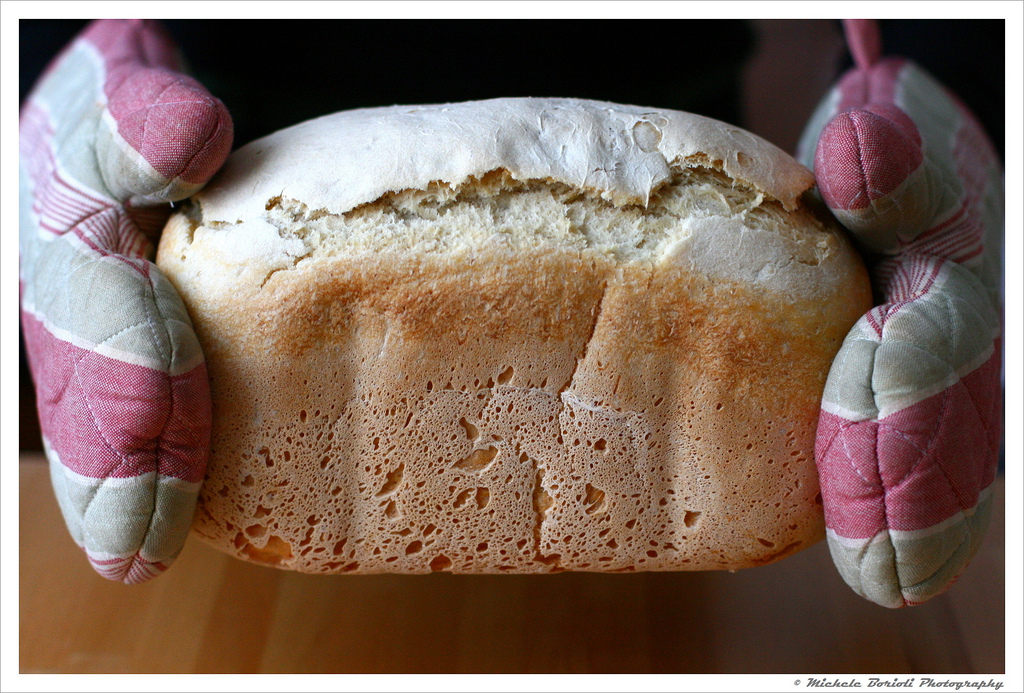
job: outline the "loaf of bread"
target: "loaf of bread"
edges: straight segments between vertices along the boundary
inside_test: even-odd
[[[867,274],[843,234],[808,200],[814,177],[782,151],[738,128],[694,115],[582,100],[525,98],[342,112],[294,126],[240,148],[204,191],[178,209],[163,234],[157,260],[186,302],[207,358],[215,409],[212,449],[193,532],[237,557],[303,572],[336,573],[452,571],[466,573],[733,569],[769,563],[818,541],[825,531],[813,451],[820,398],[832,359],[848,329],[871,304]]]

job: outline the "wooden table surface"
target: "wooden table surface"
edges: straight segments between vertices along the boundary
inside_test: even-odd
[[[731,573],[558,574],[547,576],[464,576],[445,574],[422,576],[310,576],[248,564],[218,552],[193,537],[169,573],[142,585],[126,586],[97,577],[65,531],[41,456],[24,455],[20,462],[20,672],[25,673],[513,673],[1004,673],[1004,488],[999,486],[993,525],[970,569],[950,591],[920,607],[888,611],[854,595],[836,574],[824,543],[773,565]]]

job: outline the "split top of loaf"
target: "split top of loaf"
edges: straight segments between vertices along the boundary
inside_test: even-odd
[[[713,277],[750,284],[764,283],[781,293],[818,294],[827,275],[818,265],[834,251],[833,234],[803,204],[803,196],[814,184],[813,174],[777,147],[737,127],[694,114],[575,99],[506,98],[454,104],[376,108],[341,112],[304,122],[256,141],[235,152],[219,175],[197,197],[189,215],[210,260],[242,268],[260,288],[273,273],[316,255],[349,256],[370,253],[453,253],[474,248],[525,250],[550,247],[606,256],[616,264],[627,262],[661,263],[685,254],[701,270]],[[460,203],[471,214],[444,214]]]
[[[251,143],[233,154],[217,180],[203,192],[204,210],[214,220],[239,214],[243,218],[260,215],[264,201],[279,196],[302,200],[311,208],[339,215],[395,191],[426,188],[439,180],[455,186],[494,170],[506,169],[515,180],[550,180],[596,193],[615,204],[646,204],[658,188],[672,179],[674,168],[708,165],[782,203],[788,210],[796,207],[800,196],[814,184],[812,173],[775,146],[737,127],[694,114],[578,99],[504,98],[442,105],[402,106],[344,111],[303,122]]]

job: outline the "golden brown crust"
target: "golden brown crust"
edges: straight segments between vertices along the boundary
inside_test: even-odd
[[[842,339],[869,302],[866,274],[840,232],[801,208],[791,209],[721,171],[675,167],[643,206],[618,204],[556,179],[520,181],[505,168],[453,185],[391,193],[342,214],[330,214],[281,194],[263,201],[263,217],[236,225],[210,222],[205,204],[173,218],[165,231],[158,260],[185,299],[206,354],[214,398],[213,452],[194,530],[214,545],[249,560],[311,572],[514,572],[733,569],[771,562],[823,537],[823,522],[813,457],[814,432],[825,375]]]

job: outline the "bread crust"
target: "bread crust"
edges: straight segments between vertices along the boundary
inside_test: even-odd
[[[856,254],[836,227],[805,208],[809,173],[782,153],[740,130],[695,116],[581,101],[524,99],[340,114],[279,133],[240,150],[210,187],[171,219],[161,241],[158,263],[182,294],[207,357],[215,413],[211,461],[194,527],[198,536],[244,559],[309,572],[518,572],[736,569],[771,562],[814,543],[824,535],[813,450],[818,408],[829,365],[848,329],[870,304],[867,278]],[[317,158],[302,177],[287,153],[320,151],[331,141],[337,172]],[[563,147],[534,162],[543,130],[563,133]],[[391,161],[369,163],[386,150]]]
[[[744,181],[794,210],[814,182],[812,173],[773,145],[735,126],[694,114],[579,99],[507,98],[451,104],[361,109],[330,114],[284,129],[238,149],[200,196],[207,220],[258,217],[266,201],[278,195],[302,201],[311,209],[339,215],[395,191],[425,188],[438,180],[456,186],[495,170],[507,170],[517,180],[551,180],[595,193],[616,204],[646,204],[652,192],[672,177],[672,167],[703,165],[717,168],[733,179]]]

